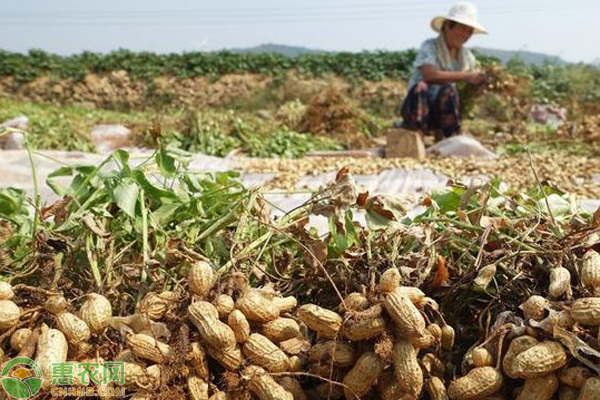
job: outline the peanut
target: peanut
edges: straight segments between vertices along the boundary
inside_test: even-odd
[[[14,294],[12,286],[10,283],[4,281],[0,281],[0,300],[11,300],[14,296]]]
[[[447,351],[451,351],[454,345],[455,339],[455,332],[453,328],[449,325],[444,325],[441,329],[442,331],[441,346],[443,350]]]
[[[209,346],[218,349],[230,349],[235,347],[236,341],[236,337],[234,331],[229,326],[218,319],[218,312],[211,303],[203,301],[199,301],[191,304],[188,308],[188,316],[197,328],[202,338],[207,342]]]
[[[482,347],[476,347],[471,353],[472,360],[475,367],[492,366],[494,362],[493,357],[490,352],[486,349]]]
[[[174,302],[179,300],[179,295],[173,292],[165,292],[158,294],[150,292],[141,301],[136,308],[136,312],[147,315],[151,320],[160,320],[172,306]]]
[[[35,360],[41,369],[44,377],[43,388],[48,388],[51,383],[51,376],[53,369],[53,364],[66,362],[68,351],[68,343],[66,338],[62,332],[56,329],[50,329],[47,325],[43,324],[41,328],[41,333],[38,339],[36,356]]]
[[[64,333],[66,337],[71,343],[76,344],[86,342],[89,340],[91,333],[87,324],[81,319],[72,313],[62,312],[56,318],[58,329]]]
[[[204,261],[198,261],[191,266],[188,275],[188,283],[190,292],[202,298],[207,295],[208,291],[211,289],[215,282],[214,269],[212,265]]]
[[[502,375],[497,370],[492,367],[482,367],[471,370],[467,375],[456,380],[451,383],[448,389],[448,396],[454,400],[480,400],[497,392],[502,387],[503,383]]]
[[[402,280],[401,275],[398,269],[394,267],[388,269],[381,275],[380,282],[380,289],[382,293],[389,293],[393,291],[400,286],[401,280]]]
[[[309,361],[321,363],[326,363],[333,362],[334,366],[341,367],[348,367],[353,365],[356,358],[356,353],[353,345],[350,343],[330,340],[332,341],[321,342],[316,344],[310,349],[309,356]]]
[[[503,369],[505,374],[511,378],[515,379],[518,378],[516,370],[516,366],[515,362],[517,355],[526,350],[538,344],[538,340],[531,336],[525,335],[516,338],[512,340],[506,353],[503,359]]]
[[[306,363],[306,358],[302,356],[298,356],[294,355],[294,356],[289,357],[289,371],[292,372],[299,372],[303,370],[304,366]]]
[[[188,376],[187,382],[189,399],[194,400],[209,400],[208,391],[209,387],[208,382],[195,374],[192,374]]]
[[[234,309],[235,303],[232,297],[226,294],[222,294],[217,297],[214,305],[218,312],[220,318],[224,318],[228,316]]]
[[[297,301],[295,297],[291,296],[281,298],[279,297],[274,297],[273,300],[274,305],[278,308],[280,313],[286,312],[296,308],[297,304]]]
[[[293,338],[279,343],[279,346],[285,353],[293,355],[297,355],[301,353],[306,352],[310,350],[311,346],[310,342],[304,339],[297,337],[299,338]]]
[[[249,323],[244,314],[239,310],[233,310],[229,315],[227,321],[228,326],[233,330],[235,338],[238,343],[244,343],[248,338],[250,336],[251,330]]]
[[[294,338],[300,336],[300,329],[298,324],[294,319],[280,317],[268,322],[262,325],[262,333],[268,338],[274,342],[279,342]]]
[[[555,327],[559,327],[567,329],[573,326],[575,322],[567,311],[560,311],[550,310],[549,315],[539,323],[539,327],[550,334],[553,334]],[[535,326],[533,322],[531,322],[530,325]]]
[[[294,400],[293,395],[276,382],[271,376],[267,374],[265,370],[256,366],[248,366],[244,371],[244,376],[249,377],[249,390],[260,400]]]
[[[415,398],[419,397],[422,391],[424,379],[423,376],[423,372],[418,362],[417,355],[417,351],[410,342],[401,339],[393,346],[392,353],[392,360],[394,367],[394,373],[400,390],[411,395]]]
[[[112,308],[110,302],[102,295],[96,293],[92,293],[87,295],[86,299],[79,310],[79,316],[87,325],[92,333],[98,333],[104,330],[108,325],[109,320],[112,316]]]
[[[570,316],[577,322],[583,325],[594,326],[600,325],[600,297],[590,297],[586,298],[581,298],[573,301],[570,311]]]
[[[249,321],[262,322],[264,323],[279,317],[280,312],[280,308],[273,302],[274,294],[263,290],[251,289],[242,295],[236,302],[235,307],[241,311]]]
[[[422,331],[420,335],[416,337],[411,340],[411,344],[415,347],[419,349],[429,348],[430,347],[434,345],[436,341],[434,336],[433,335],[429,330],[426,329]]]
[[[422,315],[413,302],[398,289],[397,289],[387,295],[384,301],[385,308],[397,327],[398,332],[402,337],[411,341],[421,336],[425,330],[426,332],[425,321]]]
[[[0,331],[7,330],[11,328],[19,322],[21,311],[19,307],[15,303],[10,300],[0,300]]]
[[[144,334],[131,334],[126,337],[126,343],[128,347],[135,356],[152,361],[156,363],[166,363],[174,360],[175,354],[172,348],[167,344],[157,340],[151,336]]]
[[[13,349],[17,351],[20,351],[22,347],[32,333],[32,330],[28,328],[22,328],[17,330],[11,335],[10,340],[10,344]]]
[[[522,352],[516,356],[514,363],[514,372],[519,378],[530,379],[537,378],[551,373],[563,367],[567,362],[567,356],[563,348],[559,343],[552,341],[547,341],[536,345]]]
[[[56,315],[64,311],[68,308],[68,303],[64,296],[60,295],[55,295],[48,297],[43,307],[49,312]]]
[[[336,313],[313,304],[307,304],[300,307],[297,312],[297,317],[311,329],[317,332],[321,336],[325,338],[335,338],[342,325],[342,317]]]
[[[125,380],[125,386],[130,387],[149,388],[151,385],[151,378],[148,374],[145,368],[137,364],[130,362],[124,362],[123,367],[124,376]]]
[[[433,336],[436,342],[440,343],[442,338],[442,330],[438,323],[432,323],[428,325],[427,324],[427,329]]]
[[[432,376],[426,383],[426,389],[428,393],[431,400],[448,400],[448,396],[447,393],[446,388],[442,380],[436,376]]]
[[[187,357],[194,369],[197,375],[201,378],[205,380],[209,379],[209,374],[208,359],[205,350],[200,343],[196,342],[191,342]]]
[[[254,332],[244,344],[243,349],[244,353],[251,363],[257,364],[271,372],[282,372],[287,370],[289,363],[287,355],[265,336]]]
[[[391,371],[388,370],[383,372],[377,384],[377,391],[380,400],[397,400],[406,398],[407,394],[402,392],[394,375]]]
[[[411,300],[415,306],[420,307],[424,302],[426,297],[424,293],[419,288],[410,286],[400,286],[393,291],[399,295],[403,295],[407,297]]]
[[[495,276],[497,271],[497,268],[495,264],[491,264],[481,268],[473,281],[473,290],[483,292],[487,289],[487,287],[491,282]]]
[[[365,310],[369,307],[369,302],[366,297],[362,294],[357,292],[352,292],[344,299],[344,303],[339,305],[339,310],[343,312],[346,311],[352,311],[357,312]]]
[[[569,298],[572,294],[571,285],[571,278],[569,270],[563,267],[555,267],[550,270],[550,277],[549,292],[552,297],[558,298],[564,295]]]
[[[555,374],[550,374],[545,376],[533,379],[526,379],[521,393],[517,396],[516,400],[551,400],[558,389],[559,383]]]
[[[581,389],[578,400],[596,400],[600,398],[600,378],[594,377],[589,378]]]
[[[293,400],[309,400],[301,385],[299,381],[292,377],[286,376],[279,379],[278,382],[281,386],[281,387],[293,395]]]
[[[581,281],[583,285],[590,288],[594,296],[600,296],[600,254],[594,250],[590,248],[584,255],[582,259],[581,274]]]
[[[546,316],[547,310],[550,306],[550,302],[545,298],[541,296],[537,295],[532,295],[523,303],[519,307],[523,312],[524,317],[527,319],[532,319],[537,321],[541,321]]]
[[[560,382],[571,387],[579,389],[583,387],[588,378],[593,376],[592,372],[588,369],[584,367],[580,366],[574,366],[563,370],[558,374],[558,378]]]
[[[368,340],[380,336],[385,331],[386,323],[384,319],[380,317],[372,318],[353,320],[349,320],[343,325],[342,332],[343,336],[352,341]]]
[[[356,397],[360,398],[369,391],[369,390],[376,382],[383,370],[383,363],[378,355],[372,352],[365,352],[358,359],[352,369],[348,372],[344,378],[343,383],[345,385],[344,392],[346,399],[355,399]]]
[[[207,350],[210,356],[216,360],[220,364],[228,370],[232,371],[236,370],[240,368],[244,361],[243,352],[239,345],[234,346],[236,347],[230,348],[214,348],[209,346]]]

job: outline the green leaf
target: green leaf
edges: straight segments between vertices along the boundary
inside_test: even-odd
[[[27,377],[22,380],[28,385],[32,395],[36,394],[40,389],[42,385],[43,381],[43,379],[38,377]]]
[[[57,195],[62,196],[66,195],[68,192],[68,188],[61,185],[57,182],[55,178],[68,176],[72,176],[74,171],[73,167],[69,167],[65,166],[58,169],[54,171],[49,174],[46,180],[47,185],[54,191]]]
[[[161,147],[159,151],[156,156],[156,160],[158,167],[160,171],[163,176],[170,177],[174,176],[177,170],[175,163],[175,158],[169,155],[164,147]]]
[[[147,193],[150,198],[157,199],[177,199],[177,196],[174,191],[170,190],[163,189],[156,186],[151,183],[146,176],[143,171],[139,170],[134,170],[132,173],[133,177],[140,187]]]
[[[357,233],[355,227],[353,220],[353,215],[351,210],[347,210],[345,216],[345,224],[346,236],[349,241],[349,247],[353,245],[359,245],[359,238]]]
[[[20,380],[16,378],[10,377],[2,377],[2,385],[8,394],[15,398],[21,399],[25,399],[30,398],[31,394],[27,385]]]
[[[337,228],[336,219],[335,217],[328,217],[329,227],[329,231],[333,242],[329,246],[329,250],[331,254],[338,256],[345,252],[350,246],[349,242],[345,235],[339,233]]]
[[[160,226],[163,226],[171,220],[176,212],[180,208],[181,204],[177,203],[170,204],[165,204],[161,205],[158,209],[151,213],[153,217],[153,221]]]
[[[133,181],[129,179],[125,179],[114,189],[113,194],[114,199],[119,208],[124,211],[127,215],[133,219],[137,218],[136,217],[136,206],[138,201],[139,189],[138,185]]]
[[[70,176],[73,174],[74,168],[70,166],[63,166],[56,170],[55,170],[49,174],[48,175],[49,178],[53,177],[66,176]]]
[[[434,194],[430,197],[438,204],[441,213],[445,213],[457,210],[460,205],[462,198],[462,194],[453,190],[448,192]]]
[[[122,149],[118,149],[113,155],[114,159],[120,163],[124,174],[128,176],[131,171],[131,170],[129,166],[129,153],[126,151]]]
[[[10,188],[0,189],[0,215],[4,218],[10,218],[14,217],[19,214],[28,215],[29,213],[25,204],[25,194],[22,189]]]

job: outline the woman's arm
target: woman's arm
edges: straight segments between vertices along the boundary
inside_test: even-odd
[[[440,71],[430,64],[426,64],[419,67],[424,81],[429,84],[441,84],[462,81],[472,84],[478,85],[484,82],[486,76],[482,73],[476,72],[464,72],[460,71],[456,72],[450,71]]]

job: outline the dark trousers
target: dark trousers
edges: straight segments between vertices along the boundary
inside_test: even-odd
[[[430,91],[428,85],[424,82],[419,82],[410,88],[404,101],[401,107],[401,115],[403,119],[402,127],[406,129],[415,130],[419,130],[426,134],[435,133],[436,141],[460,134],[461,130],[461,120],[459,96],[454,85],[450,84],[443,84],[435,96]]]

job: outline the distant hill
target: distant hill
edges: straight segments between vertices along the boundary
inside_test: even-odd
[[[328,53],[327,51],[315,49],[311,49],[303,47],[282,45],[274,44],[264,44],[250,48],[236,49],[230,49],[228,50],[237,53],[249,53],[253,54],[266,53],[271,53],[280,54],[291,58],[306,54],[323,54]]]
[[[540,53],[525,51],[511,51],[477,47],[472,48],[485,55],[496,57],[503,63],[515,57],[518,57],[527,64],[541,65],[545,62],[554,63],[558,65],[566,65],[568,63],[559,57]],[[237,53],[272,53],[281,54],[285,56],[293,58],[305,54],[323,54],[332,52],[323,50],[294,46],[274,44],[265,44],[248,48],[237,49],[235,48],[228,50]]]
[[[516,57],[521,59],[526,64],[540,65],[548,62],[557,65],[565,65],[570,64],[558,56],[549,55],[540,53],[525,51],[513,51],[474,47],[473,49],[487,56],[497,57],[503,64]]]

